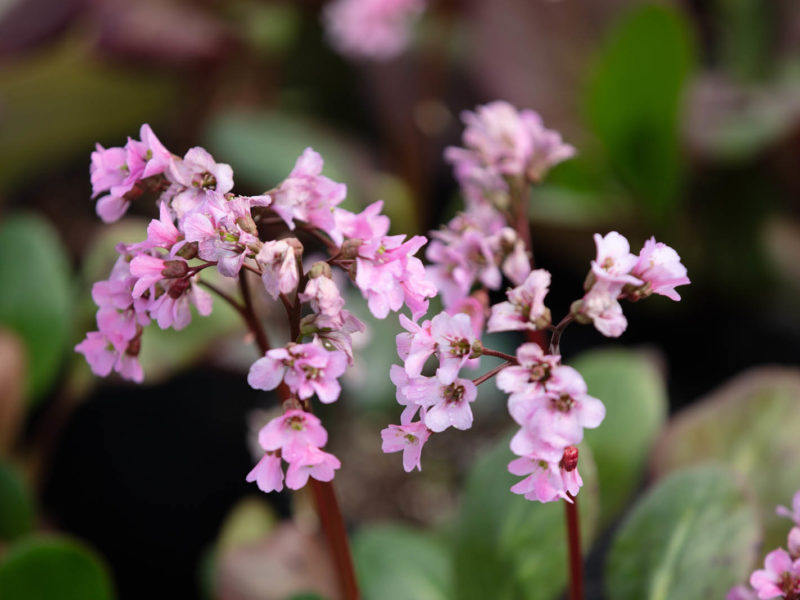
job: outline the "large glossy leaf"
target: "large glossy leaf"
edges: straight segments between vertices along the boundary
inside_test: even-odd
[[[364,600],[442,600],[452,598],[452,558],[449,548],[426,533],[398,525],[367,525],[358,530],[352,541],[353,555]]]
[[[650,357],[644,353],[621,349],[593,351],[582,355],[571,364],[582,374],[587,383],[589,394],[602,400],[606,407],[606,418],[598,428],[585,431],[585,442],[590,446],[597,465],[600,500],[600,523],[607,524],[620,511],[637,486],[652,445],[666,418],[667,402],[665,383]]]
[[[565,587],[567,564],[566,530],[563,502],[543,504],[529,501],[508,491],[519,478],[508,473],[507,465],[513,458],[506,438],[482,457],[474,466],[467,482],[454,537],[455,551],[454,576],[456,597],[460,600],[513,599],[547,600],[559,597]],[[578,497],[584,550],[588,549],[597,516],[596,471],[587,447],[581,447],[579,468],[585,484]]]
[[[771,548],[783,545],[791,522],[775,515],[775,505],[789,505],[800,484],[800,371],[774,367],[755,369],[740,376],[677,416],[658,441],[652,460],[654,474],[659,477],[686,466],[710,460],[725,462],[750,481],[759,501],[760,516],[766,528],[765,547]]]
[[[755,561],[760,532],[757,511],[741,481],[734,472],[717,465],[706,466],[677,472],[654,488],[637,504],[616,535],[609,555],[606,581],[608,597],[617,600],[704,600],[723,597],[733,585],[746,581],[751,566]]]
[[[0,324],[16,332],[24,342],[27,352],[28,377],[26,388],[28,398],[36,400],[49,388],[57,374],[64,356],[72,322],[72,295],[69,281],[70,273],[65,251],[54,228],[41,218],[31,215],[15,215],[5,220],[0,227]]]
[[[111,600],[114,596],[112,581],[107,569],[97,555],[82,544],[69,539],[49,537],[36,537],[26,539],[11,547],[0,563],[0,598],[32,600]]]
[[[0,541],[13,541],[32,530],[34,521],[34,515],[33,502],[29,492],[17,471],[8,464],[0,461]]]
[[[679,106],[685,82],[694,62],[694,54],[689,27],[685,18],[672,8],[659,5],[638,6],[627,14],[612,32],[595,69],[587,98],[587,113],[594,131],[606,147],[609,162],[623,182],[645,203],[652,215],[668,214],[677,199],[683,171],[682,157],[679,145]]]

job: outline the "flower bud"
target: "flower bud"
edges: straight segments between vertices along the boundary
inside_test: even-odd
[[[362,243],[363,243],[361,239],[354,238],[345,240],[341,247],[340,253],[342,258],[347,259],[355,259],[358,255],[358,251]]]
[[[255,223],[251,215],[244,215],[246,216],[240,217],[236,220],[236,224],[244,231],[252,235],[257,235],[258,231]]]
[[[592,319],[582,312],[583,306],[583,301],[584,300],[580,299],[573,302],[570,307],[570,313],[574,319],[577,323],[586,325],[592,323]]]
[[[545,307],[541,315],[536,318],[533,322],[536,330],[542,330],[546,328],[550,325],[552,320],[550,308]]]
[[[188,272],[188,266],[186,262],[181,260],[169,260],[164,262],[164,266],[161,272],[164,278],[180,278],[185,276]]]
[[[190,242],[183,245],[177,253],[177,255],[187,260],[190,260],[194,258],[198,255],[199,247],[198,242]]]
[[[304,248],[303,244],[297,238],[291,237],[290,238],[286,238],[282,240],[292,248],[294,252],[295,256],[299,258],[303,254]]]
[[[567,446],[565,449],[561,460],[559,466],[567,472],[573,471],[577,468],[579,451],[575,446]]]
[[[480,340],[476,339],[471,346],[471,352],[469,356],[470,359],[479,358],[483,353],[483,346]]]
[[[172,299],[177,299],[190,287],[191,283],[188,277],[183,279],[179,279],[172,284],[167,292]]]
[[[309,279],[314,279],[320,277],[332,278],[332,274],[331,269],[329,264],[323,261],[320,261],[313,264],[308,273]]]

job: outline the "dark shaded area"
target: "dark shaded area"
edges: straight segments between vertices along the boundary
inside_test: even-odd
[[[57,447],[43,497],[45,508],[60,527],[77,535],[99,548],[111,564],[121,599],[156,598],[199,598],[199,562],[217,535],[222,520],[233,502],[254,490],[243,478],[253,465],[247,446],[246,414],[255,407],[258,395],[238,376],[206,370],[189,371],[158,387],[103,387],[74,413]],[[281,495],[272,495],[271,500],[281,503]]]

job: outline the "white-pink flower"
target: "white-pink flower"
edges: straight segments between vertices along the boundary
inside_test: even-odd
[[[382,441],[382,452],[389,453],[403,451],[403,466],[406,473],[416,468],[421,471],[421,454],[422,448],[430,436],[430,431],[422,421],[403,425],[390,425],[381,431]]]
[[[462,313],[452,316],[445,313],[440,313],[431,320],[431,336],[436,345],[436,355],[439,360],[440,365],[436,373],[438,380],[445,384],[450,384],[454,382],[460,369],[470,357],[474,350],[474,344],[478,341],[472,328],[470,319],[467,315]]]
[[[642,282],[630,273],[639,259],[635,255],[631,254],[628,240],[618,232],[612,231],[605,236],[593,235],[597,251],[596,258],[591,263],[592,272],[597,279],[611,285],[617,286],[621,289],[624,284],[640,285]]]
[[[644,282],[650,292],[666,296],[675,301],[680,301],[680,295],[675,291],[674,287],[690,283],[686,268],[680,261],[680,257],[674,249],[660,242],[656,242],[652,236],[644,245],[639,255],[638,260],[632,271],[633,275]]]
[[[259,431],[258,440],[261,447],[267,451],[275,451],[281,449],[284,460],[291,461],[295,455],[302,455],[308,445],[322,447],[327,443],[328,435],[317,416],[298,409],[292,409],[287,411],[282,415],[273,419]]]
[[[550,324],[550,311],[544,304],[544,298],[548,291],[551,279],[550,273],[542,269],[533,270],[521,285],[507,291],[508,301],[494,304],[487,326],[489,332],[517,330],[540,330]]]
[[[617,298],[620,292],[620,284],[610,283],[598,278],[578,305],[578,313],[591,321],[599,332],[608,337],[619,337],[627,327],[627,322]]]
[[[524,456],[509,462],[508,469],[512,474],[527,477],[510,488],[513,493],[523,495],[526,499],[545,503],[563,499],[572,503],[570,496],[576,496],[583,482],[576,467],[568,472],[557,462],[544,460],[536,456]]]
[[[286,484],[288,488],[296,490],[302,488],[307,482],[309,477],[325,482],[330,481],[334,478],[334,471],[340,468],[341,464],[337,457],[320,449],[314,445],[308,445],[299,453],[292,455],[290,459],[284,454],[289,463],[286,475]]]
[[[266,241],[256,256],[256,260],[262,268],[262,280],[266,291],[273,299],[277,299],[280,294],[289,294],[296,289],[299,280],[299,276],[296,257],[293,246],[284,240]]]
[[[283,473],[281,465],[281,458],[274,452],[266,452],[263,456],[246,477],[247,482],[256,482],[260,490],[266,493],[274,491],[281,491],[283,488]]]

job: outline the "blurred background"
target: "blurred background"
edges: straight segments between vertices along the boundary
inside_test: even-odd
[[[763,370],[764,365],[796,365],[800,341],[800,6],[795,0],[692,0],[665,2],[630,0],[431,0],[404,54],[383,62],[342,57],[327,44],[319,1],[215,0],[0,0],[0,584],[12,585],[20,568],[52,573],[53,586],[77,576],[83,598],[336,598],[336,587],[308,498],[302,493],[265,496],[243,479],[254,462],[247,441],[276,399],[247,387],[244,374],[257,355],[235,314],[216,302],[214,314],[179,333],[148,328],[143,341],[144,385],[95,378],[73,348],[95,324],[90,284],[108,275],[117,241],[140,241],[156,208],[141,202],[114,226],[104,226],[95,214],[87,168],[94,145],[119,146],[148,122],[168,149],[179,155],[198,144],[234,168],[237,192],[254,195],[282,181],[306,145],[323,154],[327,175],[348,185],[347,208],[358,209],[381,197],[396,233],[426,233],[454,215],[461,203],[442,149],[461,142],[460,112],[498,98],[536,111],[579,152],[532,192],[530,207],[536,264],[554,273],[548,304],[558,319],[578,296],[594,249],[592,233],[619,230],[636,248],[652,234],[678,250],[692,280],[677,304],[660,297],[625,307],[630,327],[611,344],[591,328],[572,326],[561,341],[564,360],[584,362],[592,395],[628,396],[636,407],[616,427],[653,432],[620,453],[637,468],[604,491],[603,472],[613,468],[596,449],[601,505],[591,515],[590,598],[602,598],[602,568],[613,525],[641,487],[668,469],[650,449],[664,440],[664,419],[710,395],[781,393],[788,404],[782,419],[798,424],[799,387],[794,370]],[[459,597],[558,598],[563,572],[550,591],[526,592],[537,571],[525,572],[518,595],[479,595],[459,577],[493,561],[489,538],[504,524],[485,520],[504,500],[480,497],[482,475],[475,462],[501,446],[510,424],[499,393],[482,386],[473,430],[439,435],[424,450],[422,473],[404,474],[398,456],[381,454],[379,431],[399,415],[388,373],[399,325],[393,318],[375,323],[362,341],[362,360],[347,377],[342,401],[320,412],[344,466],[335,479],[367,597],[439,598],[453,588]],[[773,453],[800,465],[800,447],[791,437]],[[800,482],[796,465],[776,499],[785,505]],[[709,448],[700,434],[696,453],[727,455],[726,442]],[[484,556],[442,550],[456,538],[458,547],[484,547]],[[537,522],[534,539],[548,540],[548,526]],[[512,338],[498,338],[493,346],[514,349]]]

